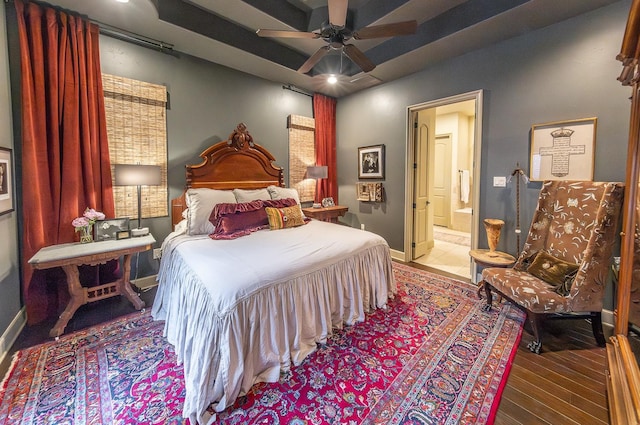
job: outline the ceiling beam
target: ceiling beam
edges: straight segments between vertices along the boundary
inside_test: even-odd
[[[419,25],[418,29],[415,35],[396,37],[388,40],[366,51],[366,55],[376,64],[380,64],[395,58],[401,55],[444,38],[457,32],[529,2],[531,0],[470,0],[455,7]]]
[[[247,29],[198,7],[184,1],[172,0],[157,0],[159,19],[247,52],[258,56],[291,69],[297,69],[307,60],[306,56],[269,39],[258,37],[255,32]]]

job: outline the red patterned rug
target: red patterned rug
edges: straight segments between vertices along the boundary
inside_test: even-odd
[[[520,339],[524,315],[506,303],[488,313],[481,312],[482,301],[477,298],[475,286],[395,263],[394,269],[400,292],[386,310],[379,310],[368,316],[366,322],[335,332],[329,341],[277,383],[259,384],[218,417],[216,423],[227,424],[465,424],[492,423],[507,376]],[[162,336],[162,323],[152,321],[149,314],[136,313],[102,325],[61,337],[58,342],[50,342],[17,352],[11,368],[0,389],[0,424],[186,424],[181,415],[184,392],[182,367],[177,364],[172,348]]]

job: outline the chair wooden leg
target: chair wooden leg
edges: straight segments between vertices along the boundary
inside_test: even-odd
[[[528,319],[534,335],[535,341],[530,342],[527,346],[532,353],[540,354],[542,344],[541,341],[541,332],[540,325],[541,319],[539,315],[535,313],[528,311],[527,313]]]
[[[603,333],[601,312],[591,312],[591,321],[593,333],[597,343],[601,347],[606,345],[606,341]]]
[[[483,311],[487,312],[491,310],[492,306],[493,297],[492,296],[491,287],[487,282],[483,280],[482,282],[485,293],[486,299],[486,303],[482,308]]]

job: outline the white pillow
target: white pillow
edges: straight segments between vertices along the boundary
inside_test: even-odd
[[[250,190],[242,189],[234,189],[233,193],[238,204],[239,203],[244,203],[253,201],[258,200],[270,200],[271,196],[266,188],[261,189]]]
[[[299,205],[300,203],[299,194],[295,188],[285,188],[271,185],[267,187],[267,191],[268,190],[272,200],[278,200],[282,199],[293,198]]]
[[[186,203],[188,208],[187,219],[187,234],[192,235],[208,234],[213,233],[214,227],[209,218],[215,206],[220,203],[236,203],[236,199],[232,190],[222,190],[203,188],[196,189],[188,189],[186,196]]]

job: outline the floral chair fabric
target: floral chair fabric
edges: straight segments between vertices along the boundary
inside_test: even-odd
[[[539,197],[537,209],[533,217],[531,227],[522,251],[513,268],[486,268],[482,273],[487,300],[486,310],[491,308],[492,299],[491,294],[492,290],[505,297],[527,312],[537,341],[531,344],[532,351],[539,352],[541,345],[539,334],[539,322],[544,315],[574,313],[585,313],[592,316],[595,336],[599,343],[604,344],[601,325],[601,312],[605,287],[612,260],[612,250],[616,240],[624,188],[621,183],[570,181],[548,181],[543,184]],[[577,273],[567,277],[566,295],[549,283],[533,275],[528,271],[532,261],[538,252],[545,252],[554,258],[578,265]]]

